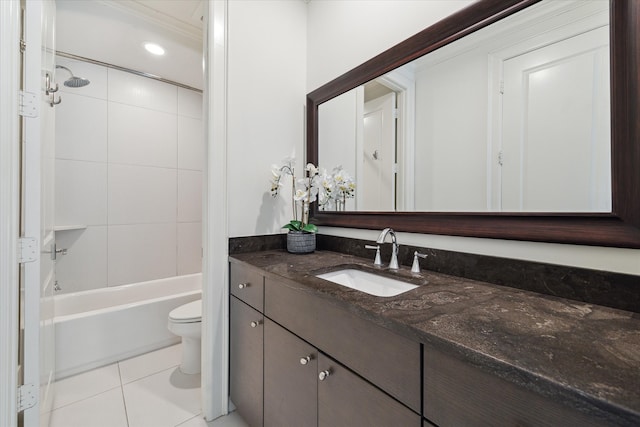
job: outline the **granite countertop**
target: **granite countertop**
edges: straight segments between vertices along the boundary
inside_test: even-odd
[[[231,262],[243,262],[266,271],[269,276],[287,279],[309,288],[320,297],[407,337],[459,356],[477,367],[589,414],[607,419],[618,425],[640,425],[640,317],[634,313],[535,293],[498,285],[423,270],[419,275],[411,273],[409,267],[403,266],[397,272],[373,266],[372,260],[322,250],[308,255],[294,255],[280,250],[231,255]],[[416,284],[417,288],[393,297],[377,297],[320,279],[314,275],[346,265],[395,277]]]

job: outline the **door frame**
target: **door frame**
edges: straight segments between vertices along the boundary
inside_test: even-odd
[[[0,379],[0,425],[17,426],[18,344],[18,252],[17,248],[19,231],[20,147],[18,96],[20,77],[20,34],[21,8],[19,0],[0,1],[0,86],[5,89],[0,100],[0,253],[4,254],[0,258]]]

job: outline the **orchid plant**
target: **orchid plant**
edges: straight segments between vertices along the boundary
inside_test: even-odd
[[[328,174],[325,169],[320,169],[311,163],[306,164],[303,178],[296,179],[295,170],[295,158],[286,158],[281,165],[272,165],[271,194],[274,198],[278,195],[282,186],[282,178],[287,175],[292,175],[292,199],[293,219],[287,224],[281,227],[293,231],[317,232],[317,227],[309,222],[309,209],[312,202],[317,202],[321,209],[326,210],[334,206],[339,210],[344,210],[345,199],[355,197],[355,181],[339,166],[333,169],[332,173]]]

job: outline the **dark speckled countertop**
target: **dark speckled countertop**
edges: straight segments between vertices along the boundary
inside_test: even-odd
[[[316,291],[318,296],[407,337],[450,353],[485,371],[559,401],[584,413],[608,420],[614,425],[640,425],[640,316],[634,313],[427,271],[414,276],[405,265],[397,272],[373,266],[371,260],[329,251],[318,251],[309,255],[292,255],[281,249],[232,255],[231,262],[243,262],[266,271],[269,276],[289,279]],[[397,277],[420,286],[394,297],[377,297],[317,278],[315,274],[333,270],[346,265]]]

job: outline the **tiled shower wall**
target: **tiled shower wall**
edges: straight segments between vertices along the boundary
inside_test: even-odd
[[[71,69],[75,75],[90,79],[91,84],[83,88],[65,88],[62,83],[69,76],[65,70],[58,69],[56,79],[60,87],[62,103],[56,107],[56,152],[55,215],[57,228],[78,226],[86,228],[56,231],[57,247],[67,249],[67,255],[58,257],[57,279],[64,293],[125,284],[192,273],[201,271],[201,187],[204,150],[202,131],[202,97],[200,93],[122,71],[58,57],[57,63]]]

